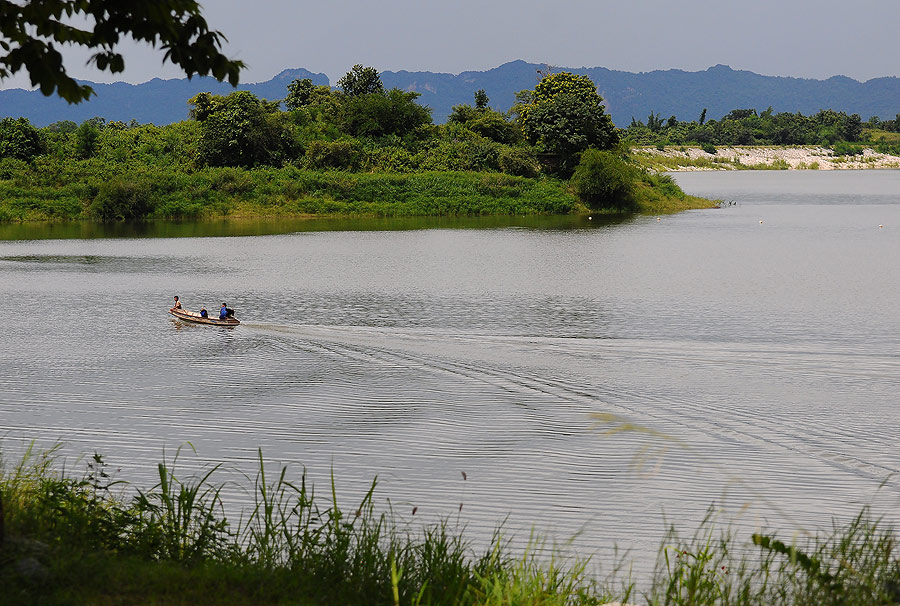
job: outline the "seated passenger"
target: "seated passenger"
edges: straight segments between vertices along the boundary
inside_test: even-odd
[[[219,319],[223,320],[227,318],[228,316],[226,303],[222,303],[220,310],[220,312]]]
[[[200,312],[200,316],[204,318],[206,318],[208,317],[208,313],[206,309],[204,309],[206,308],[201,306]]]
[[[180,301],[178,295],[174,296],[174,304],[172,308],[170,309],[174,310],[176,309],[180,310],[182,309],[182,305]]]

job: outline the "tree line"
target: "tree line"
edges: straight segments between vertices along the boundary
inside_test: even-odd
[[[706,109],[702,111],[698,119],[688,122],[679,120],[674,116],[665,119],[652,112],[645,121],[632,119],[623,136],[628,140],[639,145],[673,145],[696,144],[727,145],[813,145],[832,146],[840,142],[865,142],[873,130],[900,133],[900,113],[892,120],[881,120],[875,116],[864,123],[858,114],[850,114],[828,109],[809,116],[798,113],[783,112],[775,113],[771,107],[761,113],[754,109],[735,109],[719,120],[706,120]]]

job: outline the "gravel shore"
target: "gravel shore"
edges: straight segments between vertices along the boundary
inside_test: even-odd
[[[752,168],[814,169],[821,170],[856,169],[900,169],[900,156],[879,153],[870,148],[865,148],[862,154],[855,155],[837,156],[828,148],[815,146],[797,146],[787,147],[765,146],[750,146],[718,147],[715,154],[708,153],[697,147],[667,146],[664,151],[651,147],[634,148],[632,152],[645,156],[651,163],[655,160],[665,164],[666,171],[730,170]]]

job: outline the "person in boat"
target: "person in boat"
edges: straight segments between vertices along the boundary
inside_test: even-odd
[[[226,305],[227,304],[223,302],[221,306],[220,311],[219,320],[223,320],[227,319],[228,315],[228,309]]]
[[[200,311],[200,316],[203,318],[208,318],[208,312],[205,307],[201,306]]]
[[[180,301],[178,295],[174,296],[174,304],[172,308],[170,309],[175,310],[180,310],[182,309],[182,305]]]

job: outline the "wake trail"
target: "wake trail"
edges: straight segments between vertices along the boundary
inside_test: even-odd
[[[661,432],[687,449],[692,457],[703,458],[691,445],[691,437],[701,434],[715,443],[757,448],[765,458],[779,452],[812,459],[834,470],[877,482],[899,471],[896,466],[870,461],[839,448],[842,439],[834,432],[792,419],[790,415],[764,416],[728,401],[718,404],[698,403],[687,394],[605,388],[601,374],[585,377],[567,377],[563,362],[577,355],[599,363],[610,356],[667,361],[671,356],[685,362],[691,357],[660,344],[649,350],[647,343],[635,345],[607,339],[577,339],[579,347],[574,353],[561,348],[562,338],[462,335],[437,332],[344,326],[294,326],[254,324],[247,327],[281,339],[291,339],[295,346],[318,348],[332,356],[364,363],[445,374],[506,392],[513,397],[529,395],[518,403],[527,416],[549,430],[570,430],[573,419],[561,414],[561,410],[584,417],[597,413]],[[737,355],[730,364],[770,365],[757,351]],[[552,359],[557,363],[551,369],[537,365]],[[638,435],[633,441],[646,441],[646,435]],[[823,363],[803,360],[808,367]],[[567,406],[543,406],[544,401]],[[885,485],[891,490],[900,492],[900,487]],[[820,367],[817,372],[830,374]],[[867,439],[880,440],[870,434]],[[478,394],[476,387],[469,394]]]

